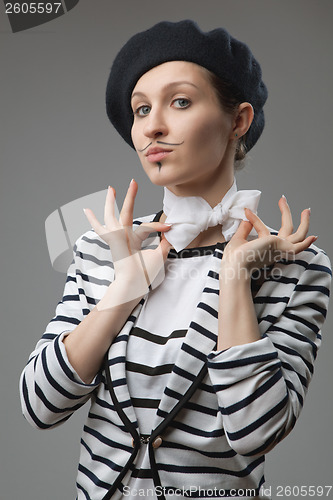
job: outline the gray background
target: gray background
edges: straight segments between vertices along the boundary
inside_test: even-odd
[[[46,432],[32,429],[21,415],[18,391],[18,379],[30,353],[52,315],[62,292],[65,276],[53,270],[49,260],[43,224],[50,213],[68,202],[113,185],[117,188],[118,200],[122,200],[128,183],[133,176],[139,182],[136,216],[160,209],[162,191],[147,180],[135,155],[110,126],[104,112],[104,90],[110,65],[119,48],[133,34],[161,20],[195,19],[205,31],[223,25],[235,36],[248,43],[262,65],[264,77],[270,93],[266,108],[267,125],[262,138],[251,153],[245,169],[238,176],[238,187],[263,190],[259,213],[268,225],[277,227],[279,223],[278,198],[285,193],[297,220],[301,209],[312,206],[311,234],[319,234],[318,244],[332,257],[333,247],[330,224],[332,213],[332,28],[333,5],[331,0],[198,0],[138,1],[82,0],[72,11],[50,23],[12,35],[2,2],[0,8],[1,92],[1,193],[0,197],[1,237],[1,379],[1,441],[0,500],[61,500],[73,498],[81,428],[87,408],[82,409],[62,427]],[[332,485],[333,444],[332,365],[332,314],[324,327],[324,345],[318,356],[316,371],[304,410],[292,434],[267,456],[266,485],[272,485],[274,499],[277,485]]]

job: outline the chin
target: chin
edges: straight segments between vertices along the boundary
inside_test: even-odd
[[[160,185],[164,186],[165,184],[166,178],[170,176],[168,174],[167,176],[163,166],[159,169],[159,168],[156,164],[152,164],[147,167],[143,168],[147,176],[152,183],[156,185]]]
[[[166,187],[180,185],[188,182],[188,178],[180,173],[180,165],[172,164],[169,162],[165,161],[160,168],[155,164],[144,165],[144,170],[146,174],[149,179],[154,185]]]
[[[152,184],[159,186],[166,187],[171,184],[163,175],[149,175],[148,177]]]

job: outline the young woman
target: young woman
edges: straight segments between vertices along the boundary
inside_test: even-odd
[[[270,231],[256,214],[259,191],[237,191],[233,169],[257,141],[264,127],[263,105],[268,97],[259,66],[248,47],[220,28],[204,34],[193,21],[163,22],[131,38],[118,54],[111,70],[107,90],[107,114],[123,138],[135,149],[150,181],[166,188],[161,212],[133,221],[133,209],[138,186],[132,179],[118,220],[115,216],[115,189],[108,188],[103,226],[89,209],[85,211],[93,229],[78,239],[66,282],[64,296],[22,374],[21,395],[24,415],[36,428],[49,428],[61,424],[89,399],[91,407],[83,433],[77,483],[77,498],[95,500],[142,496],[153,498],[192,497],[261,498],[260,489],[264,482],[264,455],[291,431],[300,412],[312,374],[328,302],[331,271],[329,260],[323,251],[313,245],[317,237],[308,236],[310,209],[303,210],[299,227],[294,232],[290,209],[284,196],[278,201],[282,217],[280,231]]]

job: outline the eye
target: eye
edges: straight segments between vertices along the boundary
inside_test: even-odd
[[[150,106],[146,105],[143,105],[139,107],[134,111],[134,114],[139,116],[141,117],[145,116],[149,114],[151,109]]]
[[[183,98],[176,98],[172,103],[175,108],[182,109],[187,108],[189,107],[191,103],[189,99]]]

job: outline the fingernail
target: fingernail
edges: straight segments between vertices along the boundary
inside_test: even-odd
[[[86,215],[86,208],[83,208],[83,211]]]
[[[170,227],[174,224],[167,223],[163,223],[164,226],[166,226]]]
[[[282,198],[285,199],[287,201],[286,197],[283,193]]]
[[[308,208],[308,209],[311,214],[311,207]]]
[[[131,185],[134,181],[134,178],[132,178],[130,182]]]

